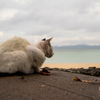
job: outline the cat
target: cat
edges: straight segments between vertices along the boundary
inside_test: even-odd
[[[51,46],[50,42],[52,39],[52,38],[45,40],[47,39],[43,39],[43,40],[39,42],[34,45],[30,43],[25,39],[20,37],[15,36],[15,37],[12,38],[6,41],[0,45],[0,72],[3,73],[7,73],[12,74],[17,72],[21,72],[27,74],[31,74],[35,72],[35,71],[39,73],[40,72],[40,68],[44,62],[46,58],[46,57],[50,58],[54,55],[53,51],[53,47]]]

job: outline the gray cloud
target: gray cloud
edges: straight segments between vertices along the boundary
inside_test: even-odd
[[[86,44],[99,44],[100,41],[98,36],[100,31],[100,27],[99,29],[100,23],[100,1],[98,0],[74,0],[49,0],[51,1],[43,0],[4,0],[0,0],[0,12],[4,13],[4,16],[2,13],[0,14],[0,18],[11,14],[10,10],[15,10],[16,12],[10,17],[6,17],[6,18],[2,20],[1,18],[0,22],[0,33],[1,31],[5,34],[14,34],[18,33],[19,37],[20,36],[22,32],[26,36],[43,36],[50,37],[54,36],[57,41],[60,37],[59,45]],[[9,9],[9,12],[5,12],[2,11],[7,11],[5,10]],[[55,43],[53,44],[58,45],[56,41],[54,40]],[[67,40],[68,38],[68,42]]]

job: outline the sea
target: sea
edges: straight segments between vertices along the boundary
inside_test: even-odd
[[[47,58],[45,62],[46,63],[100,63],[100,49],[54,49],[54,56],[50,58]]]

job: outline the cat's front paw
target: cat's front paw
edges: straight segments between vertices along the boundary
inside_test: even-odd
[[[40,73],[42,70],[41,68],[37,68],[35,69],[36,73]]]

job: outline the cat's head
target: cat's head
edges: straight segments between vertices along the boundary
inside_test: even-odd
[[[50,41],[51,41],[53,37],[51,38],[46,40],[45,38],[43,39],[42,40],[42,48],[46,57],[50,58],[51,57],[54,55],[53,51],[53,47],[51,46]]]

